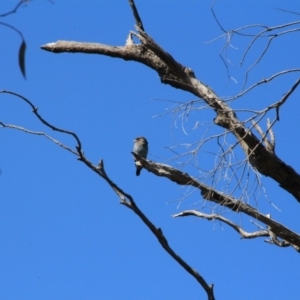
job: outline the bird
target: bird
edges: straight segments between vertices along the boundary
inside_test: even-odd
[[[137,137],[134,141],[134,145],[133,152],[137,154],[146,159],[147,158],[148,150],[148,143],[146,139],[147,138],[141,137]],[[138,166],[136,163],[136,176],[139,176],[142,168],[142,166]],[[135,161],[137,161],[136,158]]]

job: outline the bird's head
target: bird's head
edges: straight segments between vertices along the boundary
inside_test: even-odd
[[[137,137],[134,141],[134,142],[138,142],[144,144],[148,144],[147,140],[145,139],[147,138],[141,137]]]

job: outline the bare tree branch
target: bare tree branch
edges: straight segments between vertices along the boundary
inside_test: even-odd
[[[206,292],[209,300],[214,300],[213,285],[208,285],[204,279],[197,271],[192,268],[179,256],[175,253],[173,249],[169,246],[168,242],[160,228],[156,228],[154,225],[137,206],[131,195],[130,195],[125,192],[114,183],[107,175],[104,169],[104,164],[102,159],[97,167],[93,166],[82,154],[80,160],[82,161],[90,168],[105,180],[111,187],[116,193],[120,199],[120,203],[131,209],[144,223],[157,238],[159,242],[169,255],[183,267],[188,273],[194,277]]]
[[[138,207],[132,197],[132,196],[125,192],[116,184],[110,179],[105,171],[104,167],[104,163],[101,159],[98,166],[93,165],[84,155],[81,142],[79,138],[76,134],[72,132],[67,130],[61,129],[53,125],[48,122],[37,112],[37,108],[33,105],[31,101],[24,97],[16,93],[2,90],[0,93],[4,94],[4,93],[13,95],[21,99],[31,106],[36,117],[45,125],[53,130],[73,136],[77,143],[76,149],[77,149],[76,155],[78,156],[78,160],[82,162],[93,171],[107,182],[112,189],[113,189],[120,199],[120,203],[133,211],[137,215],[156,237],[161,245],[169,255],[191,275],[193,276],[205,291],[209,300],[215,300],[213,289],[214,285],[209,285],[201,275],[181,258],[169,245],[168,242],[160,228],[156,228],[154,225]],[[17,128],[17,126],[13,126],[10,128],[19,129],[25,132],[30,133],[38,134],[37,132],[31,132],[25,129]],[[3,123],[0,122],[0,126],[9,127]],[[43,134],[39,134],[41,135],[47,135]],[[61,146],[58,142],[57,144]]]
[[[150,172],[158,176],[165,177],[180,185],[188,186],[192,186],[200,190],[202,197],[207,200],[214,202],[222,206],[226,207],[235,212],[240,212],[252,217],[270,227],[270,229],[275,235],[293,245],[297,248],[294,249],[300,249],[300,236],[286,227],[261,213],[251,206],[241,201],[237,200],[233,197],[220,192],[215,189],[200,182],[196,179],[181,171],[164,164],[157,163],[147,160],[132,152],[135,158],[138,159],[141,165]]]
[[[269,118],[267,118],[267,127],[269,131],[270,137],[270,144],[271,148],[270,151],[275,152],[275,135],[272,129],[271,123]]]
[[[244,26],[234,29],[226,30],[217,17],[214,8],[216,1],[214,1],[211,9],[213,16],[221,31],[225,32],[218,37],[206,43],[210,43],[222,38],[226,41],[220,52],[220,57],[222,61],[225,65],[227,74],[230,79],[232,79],[229,73],[228,63],[227,62],[228,60],[225,52],[230,45],[233,49],[232,43],[233,37],[237,35],[245,37],[252,37],[252,39],[249,43],[242,57],[240,62],[240,66],[243,65],[247,56],[255,44],[262,39],[268,39],[266,44],[264,48],[257,58],[247,70],[245,74],[245,79],[242,88],[242,92],[246,85],[248,80],[248,76],[250,72],[263,58],[269,49],[271,44],[274,39],[287,34],[294,33],[300,31],[299,27],[293,28],[296,26],[300,25],[300,21],[296,21],[278,25],[274,26],[268,26],[260,24],[255,24]],[[297,13],[281,9],[278,9],[287,12],[297,14]],[[253,30],[249,34],[249,29]]]
[[[242,238],[249,239],[251,239],[259,237],[267,237],[270,235],[267,230],[262,230],[249,233],[244,230],[239,226],[230,220],[218,214],[205,214],[201,212],[194,210],[188,210],[177,214],[172,215],[175,219],[177,217],[194,216],[206,219],[210,221],[213,220],[219,220],[233,228],[234,230],[240,234]]]
[[[196,78],[193,71],[177,62],[170,54],[166,52],[158,45],[144,32],[138,29],[136,36],[140,39],[142,45],[130,45],[123,47],[116,47],[99,44],[84,43],[60,41],[42,46],[42,49],[56,53],[69,52],[87,53],[100,54],[112,57],[117,57],[126,60],[131,60],[139,62],[157,71],[163,83],[168,84],[172,86],[189,92],[202,99],[218,114],[214,120],[215,125],[221,126],[228,130],[234,135],[253,167],[257,169],[262,174],[272,178],[279,183],[279,185],[290,193],[300,202],[300,177],[294,169],[286,164],[273,153],[267,150],[253,133],[244,126],[244,122],[240,121],[233,110],[215,94],[213,90]]]
[[[262,138],[262,143],[263,141],[266,145],[266,147],[270,152],[272,148],[273,148],[270,142],[267,138],[267,133],[264,133],[260,126],[259,125],[257,121],[256,123],[253,119],[252,122],[252,123],[255,128],[259,134],[260,134]],[[271,126],[270,129],[271,131]]]
[[[20,0],[18,4],[16,5],[14,9],[6,13],[0,14],[0,17],[5,17],[11,14],[16,13],[20,6],[25,3],[30,1],[26,0]]]
[[[288,92],[275,104],[274,105],[276,108],[276,112],[277,120],[281,119],[279,117],[279,111],[280,107],[284,104],[291,94],[293,93],[300,83],[300,79],[299,78],[296,82]]]
[[[24,40],[24,37],[21,31],[18,30],[18,29],[11,25],[4,22],[0,22],[0,25],[5,26],[11,29],[19,34],[22,40]]]
[[[247,232],[239,226],[230,220],[220,215],[216,214],[210,214],[210,215],[194,210],[189,210],[173,215],[174,218],[177,217],[194,216],[206,219],[210,221],[213,220],[218,220],[228,225],[241,235],[242,238],[248,239],[252,239],[262,237],[269,237],[272,239],[270,240],[265,240],[265,242],[276,245],[280,247],[292,247],[298,252],[300,252],[300,251],[299,247],[292,244],[284,240],[279,240],[276,235],[270,230],[268,226],[267,225],[267,230],[265,229],[249,233],[250,232]]]
[[[51,141],[64,149],[69,151],[74,154],[78,156],[78,153],[69,147],[65,145],[43,132],[40,132],[29,130],[25,128],[19,126],[8,124],[4,124],[4,123],[0,121],[0,125],[4,128],[7,128],[19,130],[30,134],[44,136]]]
[[[268,83],[274,79],[279,77],[280,76],[295,72],[300,72],[300,68],[295,68],[297,69],[292,69],[281,71],[275,74],[274,74],[268,78],[265,78],[254,84],[242,92],[237,95],[233,97],[227,98],[226,101],[230,101],[239,98],[247,93],[258,86],[262,84]]]
[[[279,8],[275,8],[275,9],[285,12],[293,14],[300,15],[300,13],[295,12],[283,9]]]
[[[134,17],[136,21],[136,26],[142,30],[143,31],[145,31],[143,26],[142,21],[140,17],[137,9],[133,0],[129,0],[129,3],[131,8],[133,12]]]
[[[21,99],[27,103],[28,104],[29,104],[32,109],[32,111],[41,122],[45,125],[53,130],[73,136],[77,143],[79,150],[81,150],[81,143],[77,135],[73,132],[62,129],[59,128],[49,123],[43,118],[41,116],[38,112],[38,108],[33,105],[31,101],[21,95],[14,92],[3,90],[2,91],[1,89],[0,94],[8,94],[13,95]]]

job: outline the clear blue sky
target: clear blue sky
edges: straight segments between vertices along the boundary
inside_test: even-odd
[[[180,143],[200,140],[203,130],[191,130],[196,122],[209,122],[215,116],[209,110],[201,111],[185,124],[188,135],[183,134],[180,121],[175,127],[171,113],[154,119],[173,104],[164,100],[188,102],[195,96],[161,84],[158,74],[142,65],[97,55],[71,54],[55,54],[41,50],[39,46],[59,40],[97,42],[112,45],[124,45],[129,31],[134,29],[134,20],[127,0],[87,1],[30,1],[16,13],[0,20],[21,29],[27,43],[26,63],[27,81],[22,78],[17,62],[20,37],[7,27],[0,26],[0,89],[10,90],[29,98],[39,109],[44,118],[59,127],[76,132],[80,138],[87,158],[96,164],[100,159],[104,160],[107,173],[120,187],[133,196],[137,204],[157,227],[161,227],[173,249],[204,277],[208,283],[214,283],[216,299],[299,299],[299,255],[295,250],[280,248],[264,243],[263,239],[243,240],[225,224],[192,218],[173,219],[171,215],[186,209],[200,209],[203,203],[198,191],[186,196],[191,190],[157,177],[143,170],[140,177],[136,177],[131,153],[134,137],[145,135],[149,142],[149,159],[177,166],[176,161],[166,161],[174,155],[167,148]],[[43,137],[1,128],[0,189],[0,300],[31,299],[206,299],[206,295],[197,282],[166,254],[155,238],[134,213],[119,204],[119,200],[108,185],[69,153]],[[210,11],[211,1],[138,1],[136,3],[148,33],[180,62],[194,70],[199,79],[212,87],[219,96],[230,96],[240,91],[244,72],[255,60],[263,47],[261,43],[248,55],[245,67],[239,69],[239,61],[245,49],[246,41],[237,39],[229,49],[228,57],[232,62],[229,73],[239,82],[229,81],[219,54],[226,40],[222,39],[208,45],[204,43],[222,34]],[[250,24],[276,25],[297,20],[297,16],[273,9],[277,7],[300,12],[298,1],[251,1],[225,0],[216,2],[215,10],[223,26],[228,29]],[[275,125],[276,153],[287,163],[300,170],[298,145],[299,91],[281,109],[281,121]],[[249,199],[250,203],[297,232],[299,228],[299,204],[272,180],[261,177],[269,198],[262,196],[256,203]],[[249,85],[280,70],[299,67],[299,38],[296,34],[276,40],[262,63],[250,74]],[[0,95],[0,120],[5,123],[18,125],[31,130],[45,132],[66,145],[74,147],[75,141],[44,126],[34,117],[29,106],[12,96]],[[234,107],[259,109],[280,99],[297,79],[297,73],[257,90],[238,101],[233,103]],[[207,152],[217,152],[214,148],[200,152],[198,159],[200,169],[204,171],[210,167]],[[1,1],[0,14],[9,11],[18,1]],[[256,230],[247,217],[237,219],[249,231]],[[197,169],[188,166],[191,175],[199,176]],[[225,216],[235,218],[232,213],[227,212]],[[280,211],[275,209],[269,202],[276,204]]]

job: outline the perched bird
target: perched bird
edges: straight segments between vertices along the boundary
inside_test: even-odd
[[[146,159],[148,151],[148,143],[146,139],[147,138],[142,137],[138,137],[133,141],[135,142],[134,145],[133,152],[137,154]],[[140,166],[136,165],[136,176],[139,176],[142,168],[142,166]],[[136,162],[136,159],[135,160]]]

